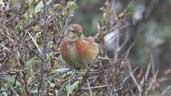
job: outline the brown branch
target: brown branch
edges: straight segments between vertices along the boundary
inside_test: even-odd
[[[48,30],[47,17],[47,13],[48,9],[47,11],[46,1],[44,0],[42,0],[44,6],[43,11],[43,18],[44,16],[43,25],[44,23],[43,28],[43,38],[44,44],[43,49],[42,62],[40,66],[40,73],[41,71],[40,75],[41,73],[40,87],[40,93],[39,91],[40,96],[45,96],[45,80],[46,76],[45,69],[46,65],[45,67],[46,63],[46,56],[48,48],[47,43],[48,43],[47,39],[48,33],[47,35]]]

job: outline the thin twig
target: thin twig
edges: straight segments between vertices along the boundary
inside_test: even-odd
[[[41,56],[43,55],[42,50],[41,50],[33,36],[30,34],[28,30],[26,30],[26,31],[30,37],[37,48]]]
[[[81,88],[81,89],[86,90],[92,89],[96,89],[108,87],[111,87],[113,85],[100,85],[102,86],[97,86],[85,88]]]
[[[168,93],[171,88],[171,85],[169,85],[166,90],[165,90],[159,95],[162,96],[168,96],[166,94]]]
[[[142,96],[142,93],[143,89],[142,88],[136,79],[133,73],[132,68],[129,62],[128,63],[128,67],[130,72],[129,73],[129,74],[132,79],[134,83],[137,87],[139,92],[139,96]]]
[[[11,90],[15,95],[15,96],[19,96],[19,95],[12,87]],[[11,94],[10,96],[12,96]]]
[[[145,77],[145,82],[147,80],[150,73],[151,65],[152,67],[151,61],[148,65],[146,73],[144,79]]]
[[[153,76],[150,82],[148,87],[146,89],[145,96],[148,96],[148,94],[154,86],[155,81],[156,82],[159,71],[157,71]]]
[[[130,75],[126,76],[128,77],[125,77],[120,85],[123,86],[123,85],[130,77]],[[138,67],[136,67],[133,71],[134,74],[137,70],[138,69],[140,68]]]
[[[93,96],[91,87],[88,79],[87,79],[88,91],[89,89],[90,96]]]

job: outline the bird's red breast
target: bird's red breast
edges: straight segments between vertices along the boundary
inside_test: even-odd
[[[61,44],[60,47],[61,54],[63,59],[70,65],[74,67],[83,68],[85,68],[85,64],[89,64],[93,63],[93,62],[96,58],[99,50],[97,46],[97,44],[92,41],[88,39],[79,39],[74,41],[70,41],[66,39],[64,39]]]

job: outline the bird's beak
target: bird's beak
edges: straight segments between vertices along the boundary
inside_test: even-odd
[[[80,32],[78,32],[77,35],[79,38],[81,37],[82,33]]]

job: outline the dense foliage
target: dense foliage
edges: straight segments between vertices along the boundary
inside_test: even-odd
[[[131,96],[168,96],[171,91],[170,79],[171,72],[170,68],[171,60],[171,16],[171,0],[93,0],[0,0],[0,96],[49,96],[71,96],[69,95],[78,96]],[[100,52],[95,62],[90,70],[79,70],[69,67],[64,60],[62,60],[59,49],[59,45],[64,37],[64,33],[67,27],[73,23],[78,23],[82,25],[84,30],[84,34],[88,36],[99,44]],[[113,42],[110,46],[114,49],[108,50],[108,44],[105,38],[106,34],[117,32],[118,36],[113,36]]]

